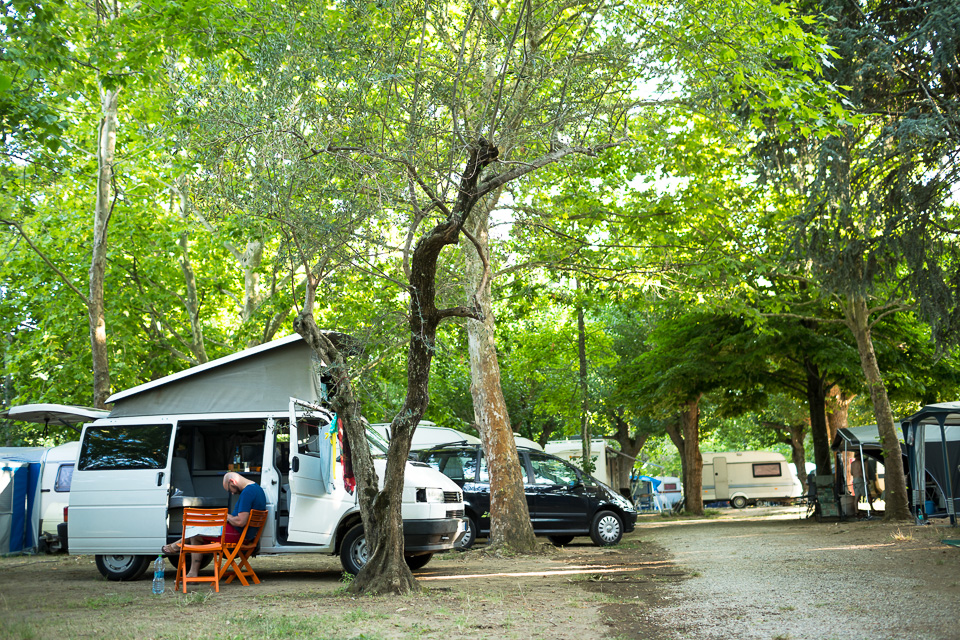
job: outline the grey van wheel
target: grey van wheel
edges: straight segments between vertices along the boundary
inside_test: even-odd
[[[747,507],[747,501],[745,497],[741,496],[736,496],[729,502],[733,508],[740,509]]]
[[[601,546],[613,545],[618,543],[622,537],[623,531],[622,521],[618,515],[611,511],[601,511],[594,517],[590,531],[591,538],[596,545]]]
[[[368,551],[362,524],[357,524],[347,532],[341,544],[340,553],[340,558],[342,566],[345,571],[354,575],[358,574],[361,569],[368,560]]]
[[[109,580],[118,581],[136,580],[145,572],[150,562],[150,557],[141,555],[95,555],[96,565],[100,573]]]

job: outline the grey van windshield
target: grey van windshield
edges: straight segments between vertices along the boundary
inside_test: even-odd
[[[171,424],[152,425],[87,427],[81,446],[77,470],[162,469],[166,467],[172,428]]]

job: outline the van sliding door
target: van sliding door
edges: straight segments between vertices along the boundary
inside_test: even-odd
[[[156,554],[166,541],[167,498],[170,485],[171,448],[174,430],[173,423],[158,423],[151,424],[127,424],[87,425],[83,430],[78,460],[72,478],[69,502],[69,549],[73,553]]]
[[[290,433],[289,509],[287,541],[331,546],[335,529],[346,506],[355,502],[355,497],[344,492],[342,478],[337,476],[337,458],[339,447],[335,437],[331,441],[330,430],[334,414],[323,407],[291,398],[289,413]]]

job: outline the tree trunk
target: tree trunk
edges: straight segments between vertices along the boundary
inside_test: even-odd
[[[681,428],[679,416],[677,422],[666,422],[665,429],[671,440],[678,450],[681,463],[681,480],[683,488],[684,497],[686,497],[688,490],[688,469],[686,451],[686,446]]]
[[[581,427],[582,449],[582,468],[587,473],[593,473],[595,466],[592,461],[591,450],[588,386],[587,377],[586,339],[584,315],[582,306],[578,305],[577,311],[578,325],[578,345],[579,379],[581,398]],[[576,287],[579,294],[580,284],[578,279]],[[599,455],[605,456],[607,452],[601,451]]]
[[[378,479],[367,441],[359,405],[353,392],[348,370],[341,355],[332,343],[317,326],[312,312],[317,282],[308,282],[304,308],[294,321],[294,329],[315,352],[327,368],[325,372],[332,380],[330,391],[331,405],[342,425],[351,450],[352,465],[357,483],[357,489],[366,539],[368,544],[380,537],[390,538],[388,545],[396,546],[393,539],[399,536],[402,559],[402,519],[399,525],[375,506],[379,493]],[[389,476],[385,480],[385,485],[390,485]],[[364,571],[372,564],[368,561]],[[400,485],[402,490],[402,471]],[[399,515],[399,503],[396,509]]]
[[[484,278],[484,264],[478,250],[489,256],[489,212],[496,198],[492,196],[491,201],[477,207],[465,226],[479,245],[479,249],[468,242],[461,242],[465,260],[468,295],[475,295],[483,315],[483,320],[469,319],[467,323],[471,374],[471,390],[475,416],[490,474],[490,522],[489,547],[506,547],[518,552],[532,552],[537,546],[525,494],[524,481],[511,425],[502,390],[501,377],[495,343],[495,322],[492,310],[491,278]]]
[[[815,463],[817,467],[817,475],[826,476],[832,473],[831,441],[828,434],[825,409],[826,393],[823,380],[817,365],[805,357],[806,384],[807,398],[810,415],[811,434],[814,446]]]
[[[208,359],[205,349],[205,342],[203,334],[203,329],[199,314],[199,301],[197,293],[196,276],[190,258],[190,234],[186,230],[180,233],[179,243],[181,247],[181,266],[186,288],[185,304],[191,327],[191,351],[197,364],[207,363]],[[189,201],[184,189],[178,184],[173,190],[179,202],[181,216],[186,222],[189,217]]]
[[[622,410],[610,417],[616,427],[616,440],[620,446],[621,456],[618,456],[617,478],[619,486],[613,487],[622,493],[626,488],[629,496],[631,475],[637,456],[650,435],[638,433],[631,438],[629,430],[629,423],[623,419]]]
[[[797,470],[797,476],[806,493],[807,482],[806,475],[806,456],[804,443],[806,432],[806,424],[797,424],[795,425],[787,425],[790,437],[792,460]]]
[[[886,497],[884,519],[898,521],[910,519],[902,454],[889,401],[876,358],[872,341],[867,302],[862,296],[851,295],[847,297],[844,311],[847,324],[853,333],[856,339],[862,367],[870,393],[884,456]]]
[[[702,458],[699,446],[699,396],[686,405],[680,415],[680,420],[684,443],[685,473],[685,488],[686,510],[695,515],[704,515],[702,488]]]
[[[105,282],[107,247],[107,234],[115,200],[115,192],[113,188],[114,166],[118,121],[117,117],[119,90],[101,89],[102,118],[99,125],[97,157],[98,168],[91,266],[89,272],[88,318],[91,344],[93,377],[93,401],[96,408],[105,408],[111,385],[105,323]]]
[[[826,405],[826,422],[829,441],[832,443],[834,438],[839,430],[848,426],[848,419],[849,407],[856,395],[848,395],[837,385],[833,385],[830,389],[827,395]]]

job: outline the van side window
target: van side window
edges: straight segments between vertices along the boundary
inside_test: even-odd
[[[71,484],[74,467],[73,462],[68,464],[64,464],[59,467],[55,481],[54,488],[55,492],[69,492]]]
[[[778,477],[782,475],[781,470],[780,463],[756,463],[752,465],[753,467],[753,477],[757,478],[762,477]]]
[[[473,482],[476,477],[476,459],[477,455],[475,451],[437,451],[428,453],[422,460],[455,481]]]
[[[531,454],[530,459],[533,470],[535,484],[542,485],[573,485],[581,481],[575,468],[567,464],[560,460],[551,458],[544,458]]]
[[[301,454],[309,454],[318,455],[323,444],[321,439],[320,426],[314,422],[300,421],[297,424],[298,452]],[[330,446],[328,441],[325,446]]]
[[[166,468],[172,431],[172,424],[160,424],[158,425],[132,425],[97,427],[88,427],[82,443],[78,462],[80,471],[94,470],[147,469],[161,469]]]

